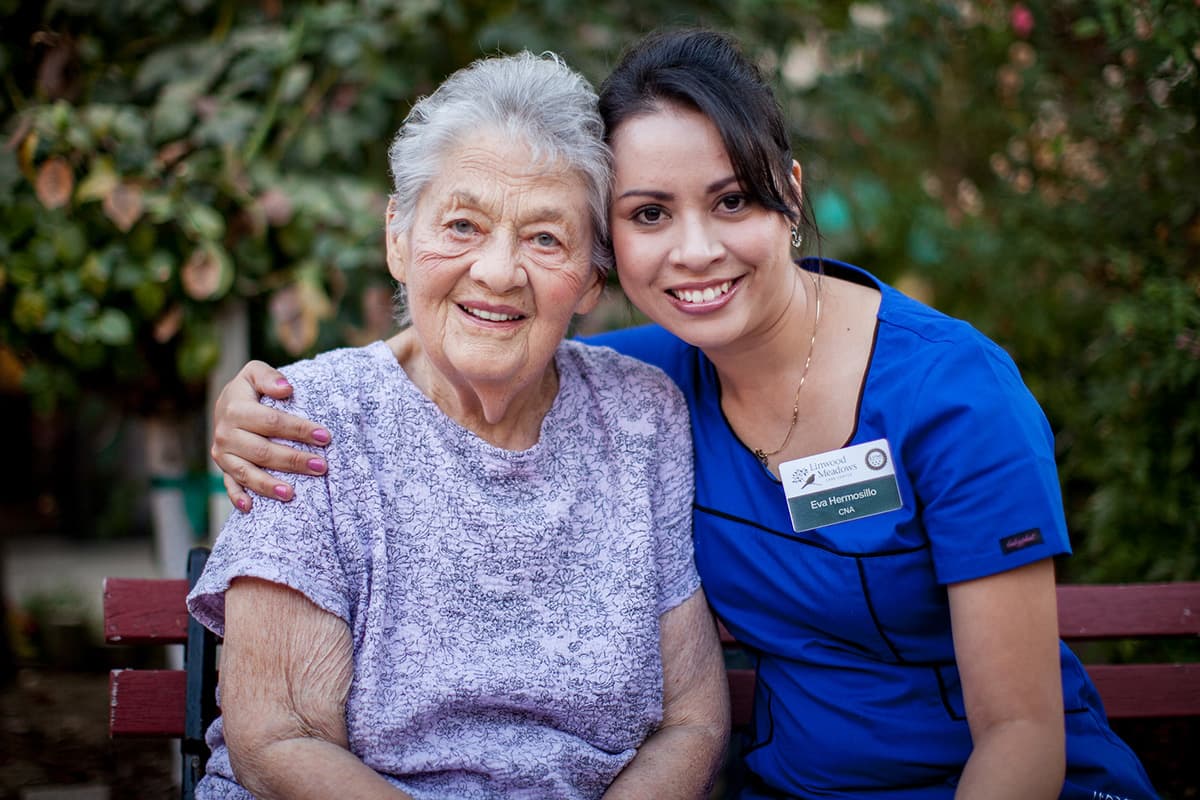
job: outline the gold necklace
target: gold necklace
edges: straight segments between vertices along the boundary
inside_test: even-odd
[[[794,397],[793,412],[789,426],[785,436],[780,444],[775,450],[767,452],[759,448],[752,450],[755,456],[765,468],[769,467],[768,458],[777,454],[785,448],[789,441],[798,420],[799,412],[798,400],[808,374],[815,348],[815,342],[821,315],[821,285],[819,279],[807,273],[812,278],[815,289],[815,311],[810,346],[799,383]]]

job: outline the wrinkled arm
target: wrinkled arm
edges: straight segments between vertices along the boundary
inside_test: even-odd
[[[278,584],[251,578],[236,578],[226,594],[226,631],[221,657],[222,716],[232,767],[239,783],[257,797],[269,800],[275,798],[402,799],[410,796],[392,786],[348,750],[345,708],[353,671],[350,630],[344,621],[314,605],[299,593]]]
[[[1053,560],[1047,559],[1002,573],[948,587],[955,652],[974,749],[965,767],[955,796],[961,800],[980,798],[1058,798],[1065,774],[1065,734]]]
[[[329,432],[312,422],[263,405],[258,400],[263,395],[283,400],[292,394],[292,387],[281,373],[261,361],[250,361],[222,390],[214,406],[211,457],[224,474],[224,484],[230,500],[242,511],[249,511],[253,501],[246,488],[264,496],[287,501],[293,497],[292,487],[264,471],[268,468],[283,472],[312,475],[324,474],[326,466],[324,460],[303,452],[269,441],[273,437],[323,446],[329,443]]]
[[[677,798],[707,798],[712,781],[724,758],[730,725],[729,699],[723,659],[716,627],[702,590],[698,590],[687,600],[662,616],[660,645],[663,665],[664,711],[661,726],[643,743],[635,757],[618,776],[604,796],[605,800]]]

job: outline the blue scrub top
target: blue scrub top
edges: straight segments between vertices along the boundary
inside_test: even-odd
[[[696,481],[694,528],[696,559],[709,600],[728,629],[756,655],[758,674],[752,738],[744,752],[748,778],[742,797],[826,797],[950,798],[972,747],[955,660],[945,584],[983,577],[1070,551],[1048,422],[1006,352],[971,327],[908,298],[856,267],[825,259],[824,273],[875,288],[882,293],[873,349],[858,406],[857,426],[845,446],[885,439],[890,443],[902,504],[898,510],[806,531],[793,531],[782,487],[734,434],[720,408],[720,382],[704,354],[656,325],[614,332],[589,339],[657,365],[678,383],[689,405],[695,449]],[[1068,739],[1068,776],[1063,798],[1155,798],[1137,757],[1109,730],[1100,700],[1078,659],[1063,644],[1061,652]],[[802,267],[816,271],[819,261],[805,260]]]

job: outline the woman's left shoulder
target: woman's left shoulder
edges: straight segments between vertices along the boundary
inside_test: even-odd
[[[563,343],[559,353],[559,363],[561,378],[564,383],[577,383],[580,388],[594,399],[607,416],[649,419],[669,418],[687,420],[687,408],[681,392],[672,379],[661,368],[616,351],[609,347],[568,340]]]
[[[610,382],[614,385],[633,384],[631,389],[637,391],[658,387],[666,391],[677,391],[675,385],[662,369],[639,359],[619,352],[607,346],[591,344],[575,340],[563,341],[562,351],[576,366],[584,376],[590,380]]]

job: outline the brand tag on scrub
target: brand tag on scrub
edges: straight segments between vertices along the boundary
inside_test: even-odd
[[[890,448],[885,438],[782,463],[779,467],[793,528],[798,532],[891,511],[902,506]]]

